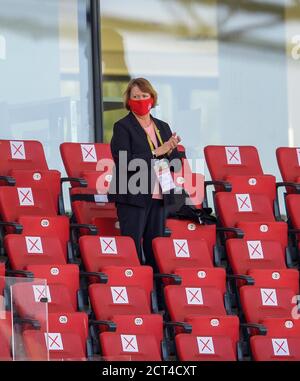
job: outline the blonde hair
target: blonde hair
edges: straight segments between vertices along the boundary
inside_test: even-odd
[[[143,78],[135,78],[137,79],[132,79],[128,84],[126,89],[124,93],[124,105],[127,110],[131,110],[128,104],[129,98],[130,100],[131,91],[134,86],[137,86],[142,92],[149,93],[153,99],[154,100],[152,108],[156,106],[157,102],[157,93],[151,84],[147,79]]]

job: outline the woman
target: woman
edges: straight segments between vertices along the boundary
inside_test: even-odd
[[[143,252],[145,257],[145,263],[152,266],[156,269],[152,251],[152,239],[158,236],[162,236],[164,232],[165,206],[174,202],[174,197],[172,193],[172,183],[168,175],[169,170],[167,165],[164,179],[168,179],[167,183],[157,176],[157,171],[161,170],[162,159],[167,157],[168,161],[177,159],[177,165],[180,169],[180,161],[178,152],[176,148],[181,138],[172,133],[168,124],[151,116],[150,112],[157,104],[157,94],[150,82],[143,78],[138,78],[130,81],[124,94],[124,105],[130,111],[128,115],[115,123],[111,143],[111,149],[115,164],[114,181],[114,191],[110,188],[109,200],[115,202],[122,235],[131,236],[135,242],[140,261],[143,262]],[[143,241],[143,251],[141,243]]]

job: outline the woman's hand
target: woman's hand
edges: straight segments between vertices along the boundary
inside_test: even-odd
[[[176,136],[176,133],[173,133],[169,140],[154,150],[156,156],[161,156],[167,153],[170,154],[174,148],[176,148],[179,143],[181,140],[182,139],[178,136]]]

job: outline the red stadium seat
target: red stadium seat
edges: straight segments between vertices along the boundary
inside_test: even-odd
[[[54,237],[32,236],[28,236],[17,234],[9,234],[4,237],[4,246],[8,256],[11,268],[15,270],[26,270],[27,266],[33,264],[39,265],[44,264],[66,264],[66,257],[59,238]]]
[[[51,195],[55,206],[58,213],[59,200],[59,196],[61,191],[60,185],[60,181],[61,175],[59,171],[55,170],[48,170],[46,171],[33,169],[31,170],[14,170],[10,171],[10,175],[16,180],[16,186],[20,188],[27,187],[32,188],[36,190],[40,190],[47,189]]]
[[[83,236],[79,238],[79,244],[82,260],[86,271],[95,272],[101,272],[105,266],[139,266],[140,263],[138,258],[134,241],[131,237],[121,236],[117,237],[95,236]]]
[[[175,336],[176,349],[179,360],[184,361],[235,361],[237,358],[237,347],[239,339],[239,320],[237,316],[220,316],[216,317],[212,316],[197,316],[187,319],[187,323],[191,324],[192,328],[192,334],[181,333]]]
[[[287,214],[290,220],[291,224],[294,229],[300,229],[300,194],[290,194],[286,196],[286,202]]]
[[[171,232],[171,238],[176,239],[204,239],[207,243],[209,250],[213,258],[213,251],[216,244],[216,225],[202,225],[186,220],[170,219],[166,219],[166,226]]]
[[[285,251],[280,242],[274,241],[248,240],[242,239],[227,239],[226,244],[227,256],[234,274],[247,274],[252,269],[282,269],[286,268],[285,255]]]
[[[86,360],[86,354],[81,340],[78,334],[74,333],[46,332],[42,332],[34,330],[25,330],[23,333],[23,339],[25,351],[28,359],[31,360],[41,360],[64,361],[68,360],[73,361],[79,361]]]
[[[153,291],[153,270],[151,266],[142,266],[132,267],[134,266],[126,267],[112,266],[103,267],[103,271],[108,277],[107,285],[115,286],[119,285],[124,286],[135,286],[141,288],[145,290],[148,297],[149,306],[151,304],[151,295]]]
[[[262,324],[267,330],[267,336],[252,336],[250,339],[251,350],[254,361],[300,361],[300,355],[299,349],[300,343],[300,324],[299,320],[294,320],[287,318],[286,319],[280,318],[271,318],[262,320]]]
[[[109,144],[101,143],[62,143],[60,146],[60,150],[66,171],[69,177],[78,178],[84,178],[88,183],[88,188],[97,189],[97,182],[100,175],[104,173],[108,181],[107,180],[108,186],[111,179],[111,175],[114,164],[111,153]],[[98,163],[100,159],[106,159],[105,164],[101,171],[101,169]]]
[[[0,140],[0,174],[5,176],[9,175],[9,171],[14,169],[17,170],[49,170],[46,160],[43,147],[39,141],[27,140]]]
[[[32,282],[18,283],[12,286],[13,299],[17,310],[20,316],[44,320],[46,311],[45,303],[41,303],[42,297],[48,305],[48,312],[75,312],[77,309],[77,292],[79,288],[79,274],[78,265],[31,265],[27,267],[27,270],[33,273],[36,279]],[[40,280],[47,280],[47,287],[46,284]]]
[[[288,245],[288,228],[287,223],[283,222],[267,222],[263,223],[259,222],[250,222],[248,221],[244,222],[242,221],[237,223],[237,227],[241,229],[244,233],[244,239],[249,240],[275,241],[280,242],[283,248],[286,248]]]
[[[215,197],[216,208],[222,225],[226,227],[236,227],[237,223],[245,221],[264,222],[271,222],[275,220],[271,203],[265,195],[252,194],[254,195],[246,194],[236,194],[224,192],[218,192]]]
[[[22,216],[17,220],[23,227],[22,234],[29,236],[33,236],[54,237],[59,238],[63,249],[65,253],[67,252],[67,247],[70,240],[70,222],[68,216],[49,216],[45,215],[37,216],[33,216],[25,215],[27,216]],[[66,253],[65,256],[67,258]]]
[[[204,148],[205,157],[211,176],[213,180],[221,180],[230,175],[264,175],[257,150],[254,146],[235,146],[209,145]]]
[[[81,340],[83,348],[85,353],[87,352],[87,341],[89,337],[89,333],[88,316],[85,312],[64,312],[62,313],[49,313],[48,318],[48,327],[49,332],[71,333],[79,336]]]
[[[299,286],[299,275],[297,271],[289,269],[287,270],[253,270],[249,271],[249,275],[253,277],[255,282],[255,286],[242,286],[240,289],[240,293],[241,305],[247,322],[252,323],[260,323],[263,319],[274,317],[287,318],[291,316],[291,312],[293,308],[293,297],[298,294]]]
[[[164,237],[158,237],[153,239],[152,243],[155,260],[158,266],[160,273],[174,273],[176,268],[190,268],[213,267],[212,254],[209,250],[207,243],[204,239],[176,239]]]
[[[104,359],[112,361],[117,360],[122,361],[122,359],[125,361],[161,361],[161,353],[157,347],[157,343],[153,335],[149,334],[142,334],[136,335],[122,334],[111,332],[103,332],[100,339],[103,353]]]
[[[124,286],[120,285],[116,286],[110,286],[96,283],[89,286],[89,293],[92,307],[97,320],[111,320],[112,316],[121,315],[150,314],[151,310],[147,293],[143,288],[135,286]]]
[[[57,215],[57,211],[53,199],[47,189],[43,189],[37,190],[29,187],[27,188],[21,188],[4,186],[0,188],[0,212],[2,220],[6,222],[16,222],[21,216],[28,215],[38,215],[53,216]]]
[[[47,286],[57,286],[62,287],[62,291],[65,289],[68,293],[72,302],[73,308],[75,312],[77,308],[77,292],[80,288],[79,279],[79,267],[74,264],[67,264],[65,265],[33,265],[27,266],[27,270],[33,273],[35,278],[42,279],[47,279]],[[49,307],[51,310],[51,303],[55,303],[54,299],[50,304]]]
[[[118,315],[113,317],[112,319],[116,324],[117,329],[115,333],[107,332],[100,333],[100,340],[103,356],[109,359],[117,358],[121,359],[124,356],[128,356],[133,360],[161,360],[161,345],[163,338],[163,320],[161,315],[155,314],[149,315]]]
[[[224,269],[220,268],[200,268],[196,269],[178,269],[174,272],[182,278],[182,285],[167,285],[164,290],[166,303],[169,314],[172,321],[184,321],[189,317],[193,315],[226,315],[226,312],[224,304],[224,298],[226,290],[226,274]]]
[[[300,148],[278,147],[276,151],[277,160],[281,175],[284,182],[300,183]],[[286,187],[288,193],[294,193],[294,189],[290,187]]]

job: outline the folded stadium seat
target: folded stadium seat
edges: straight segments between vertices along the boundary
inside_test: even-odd
[[[278,164],[282,178],[284,182],[283,185],[285,185],[287,193],[299,193],[299,186],[296,185],[300,183],[300,148],[282,147],[276,148],[276,155]]]
[[[11,312],[6,311],[0,311],[0,361],[7,361],[12,360],[11,345],[12,330],[11,321]]]
[[[166,220],[166,228],[170,231],[170,235],[172,239],[204,239],[207,243],[212,259],[216,243],[216,225],[203,225],[197,224],[188,220],[172,219],[170,218]]]
[[[213,267],[212,253],[209,250],[207,242],[203,239],[176,239],[165,237],[158,237],[152,240],[152,245],[155,258],[160,273],[174,273],[176,268],[190,268]]]
[[[27,270],[33,273],[35,279],[31,282],[18,283],[12,286],[12,290],[13,300],[16,307],[16,310],[21,317],[25,317],[41,319],[45,316],[45,303],[47,303],[48,312],[75,312],[77,309],[77,299],[79,287],[79,270],[77,265],[70,264],[66,265],[33,265],[27,266]],[[46,287],[44,280],[48,281]]]
[[[11,170],[28,170],[45,171],[49,170],[46,160],[43,147],[39,141],[27,140],[0,140],[0,176],[4,176],[9,177]],[[10,182],[2,178],[0,179],[5,180],[5,184]]]
[[[23,333],[23,340],[25,352],[28,360],[43,361],[51,360],[54,361],[82,361],[86,360],[86,354],[81,339],[77,333],[73,333],[47,332],[43,332],[35,330],[25,330]]]
[[[112,319],[116,325],[116,332],[102,332],[99,336],[102,353],[105,360],[123,359],[130,358],[131,360],[142,361],[157,361],[164,358],[166,348],[163,339],[163,320],[162,316],[158,314],[145,315],[121,315],[113,316]]]
[[[293,229],[295,229],[297,233],[296,235],[298,242],[298,248],[300,248],[300,194],[288,194],[286,197],[286,209],[288,218],[291,225]]]
[[[231,191],[238,194],[265,194],[271,202],[277,217],[279,217],[279,210],[276,195],[276,176],[264,174],[261,165],[257,149],[253,146],[215,146],[211,145],[204,148],[205,157],[211,175],[212,181],[208,181],[205,185],[215,185],[215,192],[226,191]]]
[[[29,236],[18,234],[9,234],[4,237],[4,246],[9,259],[10,267],[14,270],[26,270],[27,266],[33,264],[37,265],[46,264],[52,265],[61,264],[66,264],[66,257],[59,238],[54,236],[50,237],[44,236]]]
[[[299,293],[299,274],[297,270],[289,269],[267,270],[263,270],[250,270],[249,274],[254,280],[254,285],[250,285],[242,286],[239,291],[242,309],[246,320],[249,323],[259,323],[264,319],[274,317],[289,318],[294,305],[293,304],[293,297]]]
[[[22,231],[23,235],[28,236],[34,236],[49,237],[59,239],[66,259],[67,260],[68,255],[71,256],[70,229],[71,227],[69,218],[66,216],[49,216],[45,215],[37,216],[23,215],[18,218],[18,222],[22,227]]]
[[[183,322],[189,317],[195,315],[217,315],[215,316],[226,315],[226,309],[230,310],[230,305],[228,297],[226,293],[226,271],[222,268],[199,268],[197,269],[192,268],[188,269],[176,269],[175,271],[176,275],[180,277],[182,281],[180,285],[167,285],[164,290],[166,305],[171,321]]]
[[[29,187],[23,188],[4,186],[0,188],[0,212],[2,221],[9,222],[16,222],[21,216],[28,215],[38,215],[53,216],[57,215],[57,211],[53,199],[47,189],[43,189],[37,190]],[[7,227],[7,232],[13,232],[13,227]]]
[[[142,287],[134,286],[127,286],[119,283],[115,286],[109,286],[102,284],[94,283],[89,286],[89,294],[92,308],[97,320],[111,321],[112,316],[121,315],[150,314],[151,312],[151,306],[149,303],[149,298],[146,291]]]
[[[300,324],[299,320],[295,320],[288,318],[274,318],[264,319],[262,322],[262,326],[266,328],[267,332],[266,336],[253,335],[250,339],[250,341],[252,356],[255,361],[300,361]]]
[[[226,242],[226,250],[229,263],[234,274],[248,274],[249,270],[254,269],[282,269],[286,268],[285,251],[280,242],[276,241],[250,240],[240,239],[228,239]]]
[[[36,190],[47,189],[51,195],[53,199],[54,204],[56,208],[57,214],[62,209],[59,209],[59,202],[62,202],[60,198],[60,194],[61,190],[60,181],[61,175],[59,171],[55,170],[48,170],[46,171],[33,169],[31,170],[13,170],[9,172],[11,177],[16,180],[16,187],[21,188],[26,188],[30,187]]]
[[[90,301],[97,320],[110,320],[112,315],[151,314],[151,306],[156,312],[157,308],[156,296],[153,290],[153,272],[152,268],[148,266],[129,267],[119,267],[111,266],[102,269],[109,279],[106,285],[95,283],[90,285],[89,288]]]
[[[215,199],[216,210],[221,222],[222,226],[227,227],[236,227],[237,223],[244,222],[271,222],[275,220],[271,203],[265,195],[251,194],[236,194],[224,192],[220,192],[216,194]]]
[[[241,358],[241,350],[239,340],[239,320],[237,316],[216,316],[197,316],[186,319],[187,323],[192,326],[192,333],[180,333],[175,336],[176,350],[179,361],[235,361],[239,358]]]
[[[254,240],[271,241],[275,241],[280,242],[283,248],[288,247],[288,226],[286,222],[278,222],[280,221],[272,222],[267,222],[265,223],[249,221],[242,221],[237,223],[237,227],[243,231],[245,240]]]
[[[155,298],[155,294],[153,290],[154,286],[153,281],[153,270],[151,266],[139,266],[133,267],[135,266],[126,266],[122,267],[118,266],[109,266],[103,267],[103,272],[108,277],[107,284],[109,286],[115,286],[119,285],[124,286],[135,286],[141,288],[145,290],[148,298],[149,306],[154,298]]]
[[[74,178],[82,178],[87,180],[87,188],[97,189],[96,185],[99,175],[105,173],[106,181],[110,182],[112,170],[114,165],[109,144],[103,143],[62,143],[60,146],[60,150],[63,162],[68,176]],[[103,160],[103,166],[101,166],[100,160]],[[72,188],[76,185],[72,181]]]
[[[100,236],[83,236],[79,238],[79,244],[82,261],[86,271],[93,272],[101,272],[105,266],[139,266],[140,264],[137,254],[135,244],[131,237],[123,236],[112,237]]]
[[[65,312],[61,313],[48,313],[48,330],[49,332],[70,333],[76,334],[80,337],[84,351],[87,355],[91,354],[91,344],[89,334],[89,330],[88,315],[83,312]]]

